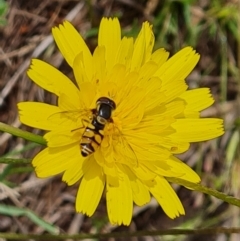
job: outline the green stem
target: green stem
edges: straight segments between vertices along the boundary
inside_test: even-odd
[[[46,140],[41,136],[25,131],[19,129],[3,123],[1,121],[0,124],[0,131],[5,132],[6,132],[15,136],[17,136],[30,141],[43,145],[46,145]]]
[[[13,158],[0,158],[0,163],[9,164],[27,164],[31,163],[32,159],[20,158],[19,159]]]
[[[124,232],[118,232],[90,234],[61,234],[57,235],[45,234],[36,235],[38,234],[28,234],[6,233],[0,233],[0,238],[19,240],[25,240],[29,239],[40,240],[63,240],[70,239],[74,240],[89,239],[95,239],[118,238],[125,238],[126,241],[131,237],[155,236],[175,235],[206,235],[219,234],[223,233],[227,234],[240,233],[240,228],[228,228],[220,227],[218,228],[196,229],[173,229],[149,231]]]
[[[170,182],[172,182],[186,187],[195,190],[193,191],[198,191],[215,197],[228,203],[236,206],[240,207],[240,200],[232,196],[228,196],[228,195],[218,191],[204,186],[200,184],[192,183],[188,181],[176,178],[169,177],[165,178]]]

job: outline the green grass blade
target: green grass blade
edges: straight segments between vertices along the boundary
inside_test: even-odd
[[[40,218],[34,213],[31,211],[24,208],[20,208],[8,205],[6,205],[0,204],[0,214],[17,217],[15,216],[24,216],[28,217],[31,221],[45,230],[52,234],[59,234],[59,228],[47,222]]]

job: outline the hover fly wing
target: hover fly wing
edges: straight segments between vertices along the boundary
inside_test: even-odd
[[[89,110],[70,110],[66,111],[60,111],[49,116],[48,120],[53,123],[62,128],[67,127],[69,127],[69,129],[74,128],[80,128],[85,126],[84,122],[90,122],[90,121],[92,117],[92,112]]]
[[[138,159],[136,153],[135,154],[134,150],[131,145],[128,141],[124,135],[120,134],[117,142],[119,143],[116,146],[117,151],[122,158],[121,162],[124,163],[129,166],[129,165],[133,167],[137,167],[138,165]]]

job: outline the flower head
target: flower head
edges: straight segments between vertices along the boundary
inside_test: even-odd
[[[143,23],[142,28],[136,39],[125,37],[121,38],[121,31],[119,22],[116,18],[112,19],[103,18],[100,25],[98,41],[98,45],[92,54],[82,38],[71,24],[67,21],[52,30],[54,38],[62,54],[73,70],[76,81],[76,85],[58,70],[41,60],[33,59],[27,74],[36,84],[58,96],[58,106],[34,102],[24,102],[18,104],[21,122],[30,126],[48,131],[44,137],[47,141],[47,147],[34,158],[32,163],[38,177],[46,177],[63,173],[62,180],[70,186],[81,180],[76,200],[76,211],[84,213],[90,216],[94,213],[105,188],[108,214],[111,223],[129,225],[132,215],[133,203],[140,206],[149,202],[151,195],[155,197],[165,212],[171,219],[184,214],[184,209],[176,194],[164,177],[176,177],[196,183],[201,181],[199,176],[190,168],[173,155],[187,151],[191,142],[197,142],[211,139],[223,135],[222,120],[213,118],[200,118],[200,112],[214,103],[208,88],[202,88],[188,91],[185,79],[195,66],[199,59],[199,55],[190,47],[186,47],[169,59],[169,53],[163,49],[159,49],[153,52],[154,38],[151,26],[148,22]]]

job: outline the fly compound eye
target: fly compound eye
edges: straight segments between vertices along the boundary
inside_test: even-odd
[[[116,109],[116,105],[114,101],[106,97],[100,97],[97,101],[96,103],[97,105],[98,106],[102,104],[105,104],[111,107],[112,110]]]
[[[116,109],[116,105],[114,101],[110,100],[111,101],[110,105],[114,111]]]

